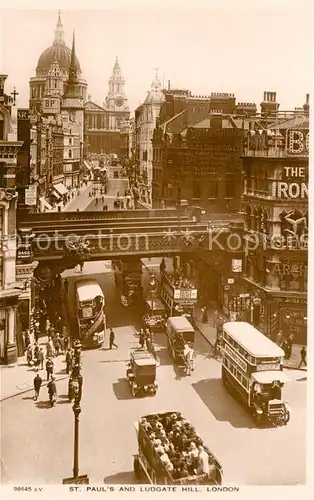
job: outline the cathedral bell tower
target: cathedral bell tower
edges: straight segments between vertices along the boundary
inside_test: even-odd
[[[118,58],[116,58],[111,77],[109,78],[108,85],[108,94],[106,98],[104,103],[104,107],[109,113],[109,130],[119,131],[121,121],[129,111],[129,109],[126,95],[125,94],[125,80],[122,75],[121,70],[119,63]]]

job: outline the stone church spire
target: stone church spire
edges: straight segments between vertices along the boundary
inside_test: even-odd
[[[61,20],[61,12],[59,9],[58,14],[58,20],[55,31],[55,36],[53,44],[56,45],[65,45],[65,35],[63,27]]]
[[[80,83],[78,77],[78,70],[76,62],[75,45],[75,34],[73,30],[72,50],[71,53],[71,59],[69,71],[68,79],[66,83],[66,90],[64,96],[64,107],[81,107],[83,102],[80,87]]]
[[[69,71],[68,82],[69,85],[77,85],[79,82],[78,78],[76,61],[75,46],[75,32],[73,31],[72,49],[71,54],[71,59]]]

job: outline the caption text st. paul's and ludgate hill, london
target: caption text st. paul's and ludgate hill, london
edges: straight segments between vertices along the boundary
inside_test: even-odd
[[[197,96],[181,82],[166,81],[160,69],[140,77],[151,83],[135,105],[130,97],[134,72],[124,72],[124,58],[116,55],[101,58],[109,77],[104,102],[87,93],[98,82],[88,81],[86,54],[93,60],[92,33],[82,35],[77,11],[55,13],[48,13],[52,44],[47,49],[38,37],[32,72],[11,86],[10,74],[0,74],[0,275],[1,463],[2,484],[18,494],[19,489],[59,485],[67,492],[105,493],[130,492],[236,492],[243,486],[305,485],[306,481],[306,431],[309,120],[310,96],[304,92],[291,108],[280,104],[280,91],[261,90],[256,96],[262,103],[240,102],[233,93],[217,92]],[[23,86],[27,89],[27,105],[22,106]],[[232,72],[223,86],[233,88]],[[129,53],[140,66],[140,55]]]

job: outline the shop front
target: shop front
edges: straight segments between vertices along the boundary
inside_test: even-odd
[[[0,364],[11,364],[16,363],[17,358],[16,339],[16,310],[18,302],[18,296],[19,292],[10,291],[10,296],[0,297]],[[0,292],[1,293],[9,293],[7,292]]]
[[[202,306],[212,304],[214,308],[220,309],[223,305],[224,298],[223,279],[225,271],[225,257],[222,252],[213,252],[209,254],[200,256],[200,257],[194,260],[195,268],[195,273],[198,284],[199,294]]]
[[[291,337],[293,343],[300,345],[307,345],[307,298],[305,293],[302,297],[290,296],[271,296],[266,298],[265,305],[265,319],[264,324],[265,332],[275,339],[280,331],[284,337]]]

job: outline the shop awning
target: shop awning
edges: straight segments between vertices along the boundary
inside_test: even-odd
[[[52,210],[53,207],[52,207],[44,197],[40,197],[39,199],[41,204],[41,211],[43,211],[45,209]]]
[[[67,193],[68,193],[68,189],[61,183],[54,185],[53,188],[58,194],[62,196]]]

